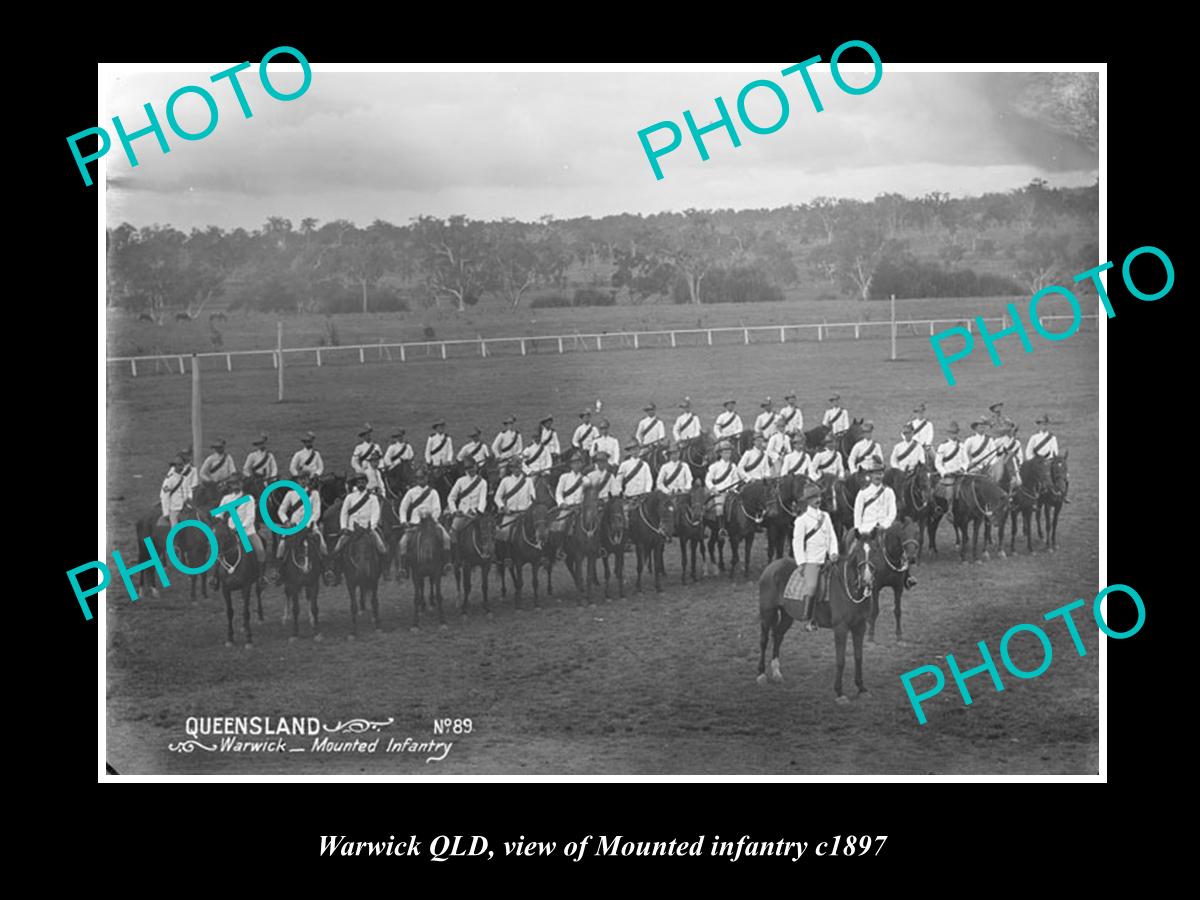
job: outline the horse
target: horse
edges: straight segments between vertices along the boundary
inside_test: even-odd
[[[739,545],[744,544],[745,555],[744,570],[745,577],[749,578],[750,555],[756,528],[765,513],[767,505],[766,489],[762,482],[752,482],[739,490],[730,491],[725,500],[725,532],[731,545],[731,559],[728,571],[730,579],[734,579],[739,559]],[[709,560],[717,559],[719,572],[725,572],[724,551],[725,538],[721,534],[719,526],[710,516],[709,520],[710,534],[708,548]]]
[[[219,526],[215,530],[218,541],[218,553],[215,570],[216,579],[224,597],[227,616],[227,647],[232,647],[234,638],[233,623],[234,612],[232,594],[236,590],[241,590],[243,602],[243,619],[247,650],[253,647],[251,628],[250,607],[250,592],[252,588],[256,591],[258,620],[263,622],[262,597],[262,588],[259,578],[259,562],[253,551],[245,551],[240,536],[234,529]]]
[[[818,451],[823,447],[825,437],[829,434],[831,430],[829,426],[823,424],[803,432],[805,441],[805,445],[804,449],[811,453]]]
[[[145,540],[150,540],[160,560],[166,560],[165,547],[166,537],[169,532],[169,525],[158,507],[153,507],[135,521],[138,552],[137,560],[139,565],[150,561],[150,553]],[[160,579],[154,566],[140,570],[138,577],[139,594],[149,585],[149,597],[157,598],[160,593]]]
[[[675,524],[675,503],[669,495],[656,490],[641,496],[631,513],[627,511],[629,538],[635,549],[637,564],[636,591],[641,592],[641,581],[644,565],[652,566],[656,592],[662,592],[661,575],[665,573],[663,558],[664,547],[673,535]]]
[[[879,543],[883,564],[874,566],[869,626],[867,640],[874,643],[875,624],[880,611],[879,595],[883,588],[891,587],[893,591],[897,643],[903,643],[901,623],[901,599],[909,579],[909,567],[919,559],[919,537],[923,526],[909,518],[899,518],[881,534]]]
[[[1051,553],[1057,550],[1057,525],[1062,506],[1066,503],[1069,486],[1069,475],[1067,463],[1067,451],[1060,456],[1052,457],[1049,462],[1049,483],[1040,495],[1038,520],[1039,536],[1040,538],[1042,521],[1041,510],[1045,511],[1045,542]]]
[[[774,495],[767,507],[764,519],[764,525],[767,536],[767,562],[786,556],[790,552],[792,531],[795,519],[803,510],[803,490],[810,480],[804,475],[797,473],[773,479],[769,486]]]
[[[628,524],[623,501],[621,497],[609,497],[604,504],[601,517],[600,530],[600,551],[605,574],[604,591],[605,600],[609,599],[609,585],[611,576],[615,574],[618,585],[618,599],[624,599],[623,567]],[[610,557],[613,561],[610,573]]]
[[[680,459],[688,465],[691,471],[693,482],[698,481],[703,482],[706,474],[707,468],[712,459],[713,443],[708,433],[702,432],[699,436],[682,441],[678,445],[680,452]]]
[[[357,636],[357,615],[360,610],[365,612],[368,594],[370,598],[372,616],[375,629],[379,628],[378,600],[377,593],[382,566],[374,539],[369,528],[359,526],[353,530],[348,543],[344,546],[342,556],[342,569],[350,599],[352,618],[352,630],[350,640]]]
[[[445,549],[435,521],[432,516],[425,516],[409,533],[406,564],[414,589],[412,632],[418,630],[420,611],[425,608],[425,584],[428,580],[431,601],[435,602],[441,628],[446,628],[442,599],[441,581],[446,561]]]
[[[598,497],[598,488],[590,483],[584,489],[583,500],[575,513],[573,523],[564,536],[563,543],[567,566],[575,581],[577,596],[581,593],[586,594],[586,601],[589,606],[593,603],[591,593],[592,583],[596,578],[596,560],[601,552],[600,534],[601,512]]]
[[[1009,542],[1009,554],[1015,553],[1015,542],[1017,534],[1018,514],[1022,516],[1025,535],[1027,540],[1027,552],[1033,553],[1031,518],[1038,509],[1038,503],[1042,492],[1049,483],[1049,474],[1046,460],[1035,458],[1022,463],[1019,470],[1021,483],[1010,490],[1010,510],[1011,530]]]
[[[967,526],[973,524],[972,551],[972,560],[979,563],[978,544],[980,526],[984,524],[985,538],[984,559],[988,558],[988,547],[991,541],[990,532],[993,525],[1000,526],[1008,510],[1008,494],[993,480],[985,475],[961,475],[955,496],[952,518],[959,541],[961,562],[966,562],[967,542]]]
[[[676,508],[675,533],[679,540],[681,555],[681,583],[686,584],[689,570],[689,553],[692,582],[697,582],[696,566],[698,552],[703,564],[704,575],[708,575],[708,560],[704,543],[704,508],[707,497],[707,489],[703,480],[696,480],[688,493],[677,496],[675,504]]]
[[[892,474],[893,486],[897,502],[897,519],[908,518],[916,524],[918,529],[918,560],[923,551],[925,534],[932,509],[932,486],[929,468],[922,462],[907,471],[889,469],[887,474]]]
[[[252,475],[245,480],[244,492],[253,498],[257,517],[261,517],[260,497],[269,483],[265,475]],[[288,490],[276,489],[267,496],[267,510],[273,523],[280,524],[279,509]],[[272,557],[277,549],[281,536],[271,530],[271,543],[265,543],[265,547]]]
[[[397,462],[382,473],[382,479],[388,499],[398,502],[415,482],[411,460],[404,459]]]
[[[549,526],[549,514],[546,504],[536,502],[518,515],[511,529],[511,539],[498,545],[497,555],[502,597],[506,595],[504,562],[508,564],[514,588],[514,607],[520,611],[520,601],[523,584],[523,566],[529,564],[533,580],[534,607],[540,607],[537,568],[545,555]]]
[[[318,629],[318,599],[322,567],[316,550],[316,538],[306,530],[298,534],[284,537],[283,559],[280,566],[285,594],[285,608],[291,616],[292,632],[288,642],[297,640],[299,633],[299,597],[303,589],[309,604],[309,620],[314,640],[318,641],[322,639]]]
[[[431,465],[428,469],[428,483],[436,491],[440,498],[443,507],[445,507],[449,492],[457,480],[459,467],[456,461],[441,465]]]
[[[321,505],[323,510],[328,510],[346,495],[347,491],[345,478],[339,474],[328,472],[319,476],[318,492],[321,498]]]
[[[488,587],[488,576],[495,557],[495,517],[490,513],[483,513],[472,517],[458,534],[453,560],[456,588],[458,595],[460,615],[466,616],[472,584],[471,579],[472,569],[480,568],[480,583],[484,613],[490,618]]]
[[[835,694],[838,703],[850,702],[843,692],[843,680],[847,634],[852,635],[855,661],[855,682],[860,696],[868,692],[863,681],[862,666],[863,646],[870,610],[866,601],[854,601],[847,586],[846,560],[826,564],[822,577],[827,583],[826,601],[814,604],[814,619],[820,627],[832,627],[834,634],[836,659]],[[769,678],[773,681],[782,681],[779,659],[779,650],[784,636],[795,618],[802,617],[804,610],[799,608],[800,601],[784,599],[783,594],[788,580],[797,567],[793,559],[786,557],[769,563],[759,578],[760,640],[760,662],[756,681],[764,685],[768,679],[766,668],[766,645],[773,636],[773,648]]]

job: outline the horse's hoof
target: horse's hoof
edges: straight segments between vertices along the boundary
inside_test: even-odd
[[[439,629],[440,630],[444,631],[448,630],[448,625],[444,622],[440,624]]]
[[[870,695],[869,690],[864,687],[858,690],[858,699],[861,699]]]
[[[234,646],[232,641],[229,640],[225,641],[224,646],[228,648],[232,648]]]
[[[253,650],[254,646],[252,642],[248,641],[245,645],[245,650]]]
[[[409,632],[414,634],[419,633],[420,629],[419,626],[410,626]]]
[[[347,640],[350,641],[354,641],[356,640],[356,636],[355,634],[351,634],[347,636]]]
[[[761,686],[762,685],[766,685],[768,681],[767,675],[764,673],[760,673],[756,678],[756,683]]]
[[[488,611],[485,615],[486,620],[491,621],[492,621],[494,617],[492,612]]]
[[[323,642],[323,635],[319,633],[313,634],[313,642]]]
[[[842,694],[837,696],[835,702],[841,705],[845,705],[850,703],[849,698]]]
[[[1004,559],[1008,558],[1006,552],[1001,550],[1002,551],[998,551],[997,556],[998,559]]]
[[[872,635],[868,635],[867,639],[866,639],[868,643],[873,645],[877,644],[876,638]]]
[[[295,636],[290,636],[289,635],[288,640],[289,644],[294,643],[299,639]]]

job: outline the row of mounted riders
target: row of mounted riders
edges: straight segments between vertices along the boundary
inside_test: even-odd
[[[799,474],[748,482],[727,493],[720,511],[704,485],[703,475],[714,454],[710,442],[681,443],[681,457],[693,469],[694,483],[689,493],[671,494],[653,491],[635,498],[602,498],[590,487],[565,523],[554,528],[556,483],[568,464],[561,460],[533,477],[536,501],[516,518],[507,541],[496,540],[497,519],[490,513],[473,516],[457,535],[448,560],[434,521],[427,519],[413,529],[406,560],[398,559],[397,546],[405,529],[398,516],[399,500],[416,481],[407,461],[385,472],[380,527],[387,552],[383,557],[369,528],[348,533],[341,552],[324,557],[319,540],[307,530],[285,539],[273,534],[270,558],[280,558],[277,576],[286,593],[285,616],[297,637],[300,593],[306,593],[313,632],[318,630],[317,596],[321,579],[345,578],[351,601],[352,629],[357,632],[357,612],[369,609],[378,627],[378,581],[403,565],[414,585],[413,628],[418,628],[427,586],[443,626],[441,580],[448,564],[453,568],[461,613],[467,613],[474,569],[479,568],[483,609],[490,616],[488,578],[493,563],[499,569],[502,598],[507,592],[505,569],[514,583],[516,608],[520,608],[524,566],[530,566],[535,607],[540,604],[538,570],[546,569],[546,595],[551,595],[554,562],[564,558],[581,600],[592,603],[592,585],[599,587],[597,560],[603,565],[605,600],[615,577],[619,597],[624,597],[624,553],[632,547],[637,557],[636,589],[640,592],[643,573],[649,566],[657,591],[662,591],[664,545],[679,537],[682,581],[697,580],[698,560],[708,576],[714,563],[733,578],[740,556],[747,579],[754,534],[766,531],[769,562],[789,555],[793,522],[803,508],[802,496],[809,477]],[[961,475],[943,481],[926,460],[906,472],[888,468],[883,481],[896,492],[897,520],[908,519],[918,525],[920,555],[927,531],[934,553],[940,519],[950,514],[964,561],[968,525],[974,524],[974,558],[978,559],[979,526],[984,524],[986,557],[992,524],[999,528],[1000,554],[1009,513],[1012,518],[1011,552],[1019,512],[1023,515],[1028,547],[1032,551],[1030,519],[1036,513],[1040,539],[1045,511],[1047,546],[1054,548],[1059,509],[1067,497],[1066,457],[1022,463],[1019,484],[1014,486],[1015,461],[1002,461],[990,475]],[[233,529],[214,528],[219,544],[214,576],[226,599],[229,644],[233,641],[232,591],[242,591],[245,633],[250,644],[250,591],[257,592],[258,618],[262,621],[262,573],[253,553],[244,553]],[[866,480],[862,472],[842,478],[821,478],[822,508],[829,512],[839,536],[852,529],[855,496]],[[347,492],[347,479],[333,472],[318,478],[323,511],[319,526],[327,548],[340,538],[340,505]],[[176,548],[181,560],[204,560],[210,551],[205,538],[195,528],[181,531]],[[460,465],[429,468],[429,482],[444,500],[461,471]],[[220,498],[205,495],[204,484],[181,518],[208,518],[204,510]],[[501,476],[495,459],[481,466],[491,497]],[[655,477],[666,456],[662,447],[644,454]],[[268,495],[268,509],[276,522],[283,491]],[[249,478],[245,492],[256,498],[266,485]],[[205,598],[209,586],[204,576],[193,576],[191,590],[195,599],[198,577]],[[844,455],[856,437],[848,431],[838,441]],[[820,427],[807,435],[818,446],[824,436]],[[731,562],[727,571],[724,556],[725,540],[731,544]],[[745,432],[738,443],[749,446],[754,432]]]

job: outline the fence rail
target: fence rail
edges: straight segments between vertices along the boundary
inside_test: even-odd
[[[176,353],[113,357],[107,358],[108,365],[129,366],[130,374],[136,377],[153,363],[154,370],[187,372],[186,360],[192,356],[202,359],[224,359],[227,371],[233,371],[234,359],[270,358],[272,368],[278,368],[281,354],[313,358],[317,367],[356,356],[361,365],[369,360],[407,362],[427,359],[478,358],[554,353],[775,343],[813,339],[819,342],[836,339],[890,338],[892,321],[870,321],[776,325],[734,326],[529,336],[475,338],[348,345]],[[929,337],[941,326],[964,325],[969,333],[975,332],[975,318],[899,319],[894,323],[899,336],[920,336],[927,326]],[[983,322],[1008,328],[1008,316],[980,317]],[[1072,320],[1072,316],[1040,316],[1042,322]],[[1098,314],[1082,315],[1082,321],[1098,320]]]

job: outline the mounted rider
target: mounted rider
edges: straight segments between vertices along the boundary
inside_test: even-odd
[[[469,439],[458,451],[456,458],[460,463],[464,463],[468,459],[473,459],[477,466],[483,467],[491,457],[491,448],[482,439],[482,430],[478,427],[474,427],[469,433]]]
[[[607,464],[611,467],[619,464],[621,451],[619,440],[609,434],[610,422],[603,418],[597,422],[598,434],[592,445],[591,452],[593,459],[603,451]]]
[[[836,448],[836,439],[831,431],[823,439],[822,448],[813,455],[810,470],[812,480],[823,485],[831,480],[839,480],[847,477],[841,454]],[[836,491],[833,496],[836,504]]]
[[[259,565],[259,582],[263,585],[267,558],[263,541],[257,530],[257,504],[252,497],[250,501],[239,505],[233,510],[241,524],[241,529],[249,540]],[[227,478],[221,487],[225,493],[218,506],[225,506],[245,496],[243,477],[235,473]],[[238,529],[230,510],[219,513],[216,517],[226,516],[228,527],[236,532]],[[237,541],[240,545],[240,536]]]
[[[828,400],[830,407],[823,413],[822,424],[830,428],[830,432],[836,440],[850,428],[850,419],[848,411],[842,407],[840,395],[834,394]]]
[[[893,448],[890,458],[891,467],[905,473],[910,471],[925,461],[924,446],[914,438],[914,427],[909,421],[902,426],[902,438]]]
[[[678,407],[683,411],[677,418],[672,426],[672,437],[677,444],[685,444],[700,438],[702,434],[702,428],[699,418],[691,410],[691,402],[689,397],[684,397]]]
[[[517,457],[512,457],[507,460],[508,474],[500,481],[493,499],[494,505],[500,516],[495,535],[496,542],[507,542],[511,540],[512,528],[520,514],[531,507],[535,500],[535,496],[533,480],[523,471],[522,461]]]
[[[624,499],[627,512],[640,504],[644,497],[654,490],[654,479],[649,465],[643,457],[649,452],[649,447],[632,444],[625,448],[631,454],[618,467],[617,477],[618,485],[615,492]]]
[[[754,430],[756,434],[762,434],[769,439],[777,430],[779,423],[779,415],[773,410],[773,400],[769,396],[759,405],[763,412],[758,415],[754,424]]]
[[[709,492],[709,499],[706,505],[711,505],[718,527],[718,534],[723,538],[728,536],[725,528],[726,514],[726,496],[740,487],[742,475],[738,465],[732,460],[733,444],[727,439],[719,442],[716,447],[718,458],[708,466],[705,478],[705,485]]]
[[[959,440],[960,428],[956,420],[949,424],[947,439],[936,449],[934,465],[940,477],[934,494],[947,500],[947,509],[952,510],[958,484],[968,468],[969,455],[964,442]]]
[[[1003,413],[1004,402],[999,402],[989,406],[990,415],[988,421],[989,426],[993,432],[993,435],[1006,433],[1007,427],[1016,424]]]
[[[672,445],[667,448],[667,460],[659,470],[656,485],[657,490],[667,494],[681,494],[690,492],[693,482],[691,467],[680,459],[680,449],[678,445]]]
[[[383,454],[377,446],[369,455],[364,466],[362,473],[367,479],[367,490],[383,500],[387,494],[383,473],[380,468]]]
[[[411,463],[415,456],[415,452],[413,446],[405,440],[406,429],[398,426],[391,434],[392,442],[388,445],[382,460],[381,469],[384,474],[390,473],[393,469],[405,462]]]
[[[656,414],[656,405],[651,402],[642,409],[646,414],[639,422],[635,431],[635,440],[639,447],[644,451],[648,452],[667,442],[665,425]]]
[[[455,458],[452,438],[445,431],[446,422],[440,418],[431,424],[432,431],[428,436],[424,456],[425,463],[429,467],[444,467],[452,465]]]
[[[1016,435],[1018,428],[1016,424],[1010,422],[1001,426],[1001,434],[993,440],[993,449],[997,466],[1002,474],[1010,459],[1014,462],[1010,487],[1015,488],[1021,486],[1020,467],[1024,460],[1022,448],[1020,441]]]
[[[558,436],[553,427],[553,416],[546,416],[539,422],[539,431],[536,439],[524,450],[523,459],[525,472],[530,475],[536,475],[547,471],[551,469],[561,452]]]
[[[814,609],[821,582],[820,575],[826,562],[836,562],[839,557],[838,543],[831,516],[820,508],[822,492],[816,484],[807,484],[804,489],[802,497],[805,507],[803,511],[796,519],[793,526],[792,545],[793,554],[797,567],[786,586],[784,596],[790,600],[793,596],[803,604],[803,616],[797,620],[804,622],[806,631],[816,631],[816,625],[813,619]]]
[[[576,513],[584,498],[584,490],[589,480],[587,475],[583,470],[585,460],[581,450],[569,451],[569,470],[562,475],[557,484],[555,493],[556,513],[550,525],[550,532],[564,534],[569,530]]]
[[[713,434],[716,441],[727,440],[736,440],[744,430],[743,424],[740,415],[735,412],[736,399],[728,399],[723,402],[724,412],[717,416],[713,428]]]
[[[986,433],[989,426],[988,420],[978,419],[971,423],[974,433],[967,438],[964,444],[968,453],[968,472],[972,474],[981,474],[990,463],[994,455],[994,443],[991,437]]]
[[[442,509],[441,500],[437,491],[429,484],[428,471],[424,465],[418,465],[414,470],[415,485],[407,491],[400,504],[398,516],[404,529],[399,545],[397,554],[400,567],[401,577],[408,577],[406,562],[407,545],[414,529],[425,518],[431,518],[448,557],[451,550],[451,537],[440,521]],[[448,559],[445,565],[445,571],[449,571],[450,565]]]
[[[479,465],[474,456],[468,456],[463,459],[464,473],[450,489],[447,499],[447,511],[450,516],[450,531],[454,546],[457,547],[461,531],[476,517],[486,512],[488,500],[488,484],[480,472]]]
[[[171,527],[175,526],[185,505],[191,503],[192,493],[192,486],[190,482],[190,476],[194,475],[194,471],[186,462],[182,454],[178,454],[169,464],[168,470],[160,489],[160,504],[162,518],[167,520]]]
[[[868,565],[872,548],[882,552],[879,535],[893,524],[897,513],[896,498],[892,489],[883,484],[884,469],[879,461],[871,457],[865,469],[869,475],[870,483],[857,493],[855,500],[854,525],[848,537],[847,558],[853,560],[861,547],[863,551],[863,560],[861,572],[864,587],[870,584],[870,569]]]
[[[767,441],[762,433],[755,433],[753,446],[744,453],[738,463],[740,480],[746,483],[765,480],[771,476],[771,462],[766,450]]]
[[[506,468],[508,460],[514,458],[520,458],[523,448],[523,441],[519,432],[515,430],[515,416],[509,415],[503,419],[501,432],[500,430],[491,444],[493,453],[502,468]]]
[[[353,449],[350,464],[353,473],[359,473],[364,471],[368,459],[373,451],[380,449],[378,444],[372,440],[373,428],[370,423],[366,423],[363,429],[358,432],[359,442]]]
[[[766,451],[770,465],[772,476],[777,476],[781,473],[783,460],[792,450],[792,436],[778,427],[770,436],[766,445]],[[802,445],[805,438],[801,434],[799,439]]]
[[[791,442],[791,449],[784,454],[780,462],[779,471],[780,476],[785,477],[796,475],[803,475],[815,482],[820,479],[812,473],[812,457],[805,448],[805,440],[802,433],[797,439]]]
[[[319,475],[302,475],[299,482],[304,491],[311,509],[311,516],[306,527],[302,531],[279,540],[277,546],[276,557],[279,562],[283,560],[289,540],[295,537],[310,537],[317,542],[319,559],[324,560],[328,555],[328,549],[320,527],[322,508],[319,486]],[[304,502],[295,489],[289,489],[282,499],[278,512],[279,524],[284,527],[296,527],[303,521],[306,514]],[[281,566],[277,571],[275,582],[277,586],[283,583],[283,572]]]
[[[579,416],[581,423],[576,429],[572,437],[571,446],[584,454],[590,454],[594,443],[600,432],[592,423],[592,409],[584,407],[580,412]]]
[[[779,410],[777,429],[790,436],[793,446],[803,441],[803,415],[798,405],[796,395],[793,391],[784,395],[785,405]]]
[[[198,483],[207,485],[220,486],[237,473],[236,467],[231,454],[226,452],[226,443],[224,439],[217,439],[211,446],[213,451],[202,463],[198,472]]]
[[[342,501],[339,519],[340,533],[333,552],[335,558],[334,585],[341,581],[341,555],[351,537],[352,531],[361,528],[368,528],[380,557],[387,557],[387,547],[378,529],[381,515],[381,505],[378,497],[367,490],[368,476],[363,472],[356,472],[350,478],[351,490]]]
[[[883,453],[881,446],[873,437],[874,425],[870,420],[862,424],[861,429],[863,436],[854,446],[851,450],[848,457],[848,471],[853,474],[866,470],[869,463],[876,463],[882,467]]]
[[[932,421],[925,418],[926,404],[922,401],[913,410],[915,417],[908,423],[912,426],[913,432],[912,437],[926,448],[932,448],[934,440],[934,427]]]
[[[263,480],[264,485],[275,479],[278,475],[277,461],[273,453],[266,449],[268,437],[264,432],[258,439],[252,442],[254,449],[248,455],[243,465],[242,474],[247,478],[258,478]]]
[[[1059,455],[1059,450],[1057,438],[1050,429],[1051,419],[1046,412],[1035,421],[1039,428],[1029,439],[1026,446],[1025,455],[1029,460],[1038,459],[1047,461]]]
[[[315,434],[309,430],[305,435],[301,437],[302,448],[294,453],[289,464],[289,472],[294,476],[310,475],[321,476],[324,471],[324,464],[321,455],[313,446],[315,439]]]

